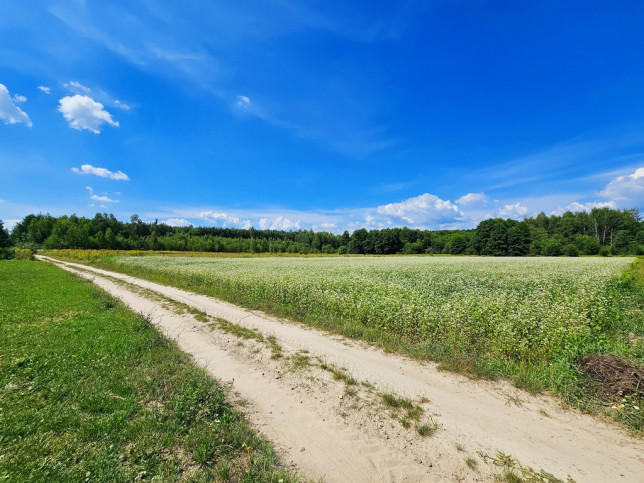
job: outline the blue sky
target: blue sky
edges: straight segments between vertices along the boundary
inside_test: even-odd
[[[644,3],[621,1],[366,1],[224,0],[36,1],[3,3],[0,19],[0,217],[9,227],[29,213],[92,215],[107,211],[126,221],[134,212],[147,221],[157,219],[169,224],[339,231],[364,227],[470,228],[486,217],[521,217],[603,206],[644,209]]]

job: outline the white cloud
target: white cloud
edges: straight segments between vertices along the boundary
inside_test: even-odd
[[[487,204],[489,198],[485,194],[481,193],[469,193],[455,200],[455,203],[463,206],[479,204]]]
[[[109,198],[108,196],[104,195],[103,196],[94,194],[93,189],[89,186],[86,187],[86,188],[90,194],[90,199],[101,202],[106,203],[117,203],[120,201],[118,200],[114,200]],[[101,205],[101,207],[107,207],[102,205]]]
[[[391,203],[377,207],[377,212],[382,215],[387,215],[399,218],[410,224],[414,224],[439,220],[452,219],[463,214],[456,205],[447,200],[443,200],[432,194],[426,193],[425,194],[395,203]]]
[[[116,107],[123,110],[131,110],[129,105],[114,98],[102,89],[98,88],[91,89],[77,81],[71,81],[68,83],[63,83],[63,87],[73,94],[78,94],[86,96],[89,96],[91,91],[93,98],[107,105]]]
[[[592,202],[588,202],[584,203],[574,202],[570,203],[566,208],[561,210],[561,212],[555,214],[561,214],[566,211],[570,211],[574,213],[583,211],[590,212],[594,208],[610,208],[614,209],[617,208],[616,203],[613,201],[603,202],[596,201]]]
[[[222,227],[233,227],[233,226],[245,228],[250,228],[251,224],[249,220],[240,220],[240,217],[232,216],[222,212],[208,211],[201,211],[195,216],[198,218],[209,222],[214,223]]]
[[[93,166],[89,164],[83,164],[80,169],[73,167],[72,170],[75,173],[86,175],[94,175],[115,180],[129,180],[129,177],[124,172],[120,171],[113,172],[107,169]]]
[[[1,221],[3,221],[3,226],[7,231],[11,232],[11,231],[16,225],[22,221],[21,219],[6,219]]]
[[[68,83],[64,83],[63,86],[64,87],[71,92],[76,94],[80,93],[85,94],[89,94],[91,90],[91,89],[83,85],[76,81],[71,81]]]
[[[644,199],[644,167],[640,167],[630,174],[618,177],[609,182],[605,189],[599,194],[613,200],[635,201],[641,204]]]
[[[181,227],[190,226],[191,224],[188,220],[181,218],[170,218],[161,222],[169,226],[176,227]]]
[[[263,218],[259,220],[259,225],[261,229],[266,230],[266,229],[273,230],[295,230],[300,229],[300,221],[293,221],[289,219],[284,216],[279,216],[276,218],[271,220],[267,218]]]
[[[84,129],[92,131],[96,134],[100,133],[100,128],[102,124],[106,123],[115,127],[119,126],[118,122],[113,120],[110,113],[105,110],[103,104],[95,101],[89,97],[76,94],[73,96],[67,96],[59,100],[58,111],[62,113],[65,118],[73,129],[81,130]]]
[[[528,213],[528,207],[524,206],[518,202],[514,204],[506,204],[503,208],[499,210],[498,215],[500,217],[513,218],[518,218],[524,216]]]
[[[27,101],[27,98],[24,96],[18,94],[14,94],[13,99],[14,102],[19,103],[23,103]]]
[[[107,196],[102,196],[94,194],[90,196],[90,198],[96,201],[104,202],[109,203],[117,203],[120,201],[111,199]],[[100,205],[104,207],[106,206],[102,205]]]
[[[16,97],[22,98],[24,96],[19,96],[17,95],[12,99],[6,86],[0,83],[0,119],[4,120],[5,124],[12,124],[23,123],[30,127],[34,126],[28,115],[17,106],[14,104]]]
[[[377,207],[361,207],[341,208],[330,210],[312,210],[308,211],[283,209],[264,210],[213,208],[208,207],[178,209],[163,213],[152,213],[148,215],[157,219],[177,218],[186,219],[199,226],[210,224],[226,227],[233,227],[284,230],[312,229],[316,231],[326,231],[338,234],[345,230],[352,231],[362,228],[375,229],[406,226],[423,229],[471,228],[475,226],[480,219],[478,213],[462,212],[459,208],[449,201],[442,200],[430,193],[399,202]]]
[[[236,106],[245,109],[249,108],[252,104],[251,100],[247,96],[239,95],[237,98]]]
[[[43,92],[47,94],[50,94],[51,90],[51,88],[46,86],[38,86],[38,90],[39,89]]]
[[[130,106],[116,99],[114,102],[115,106],[123,110],[130,110]]]
[[[334,233],[338,231],[338,227],[336,223],[328,222],[324,222],[320,224],[312,226],[313,231],[325,231],[329,232]]]

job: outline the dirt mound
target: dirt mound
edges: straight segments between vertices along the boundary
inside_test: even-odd
[[[644,367],[638,365],[615,355],[609,354],[591,354],[583,357],[579,363],[581,370],[593,379],[601,384],[603,392],[607,395],[618,396],[635,393],[639,393],[644,394]]]

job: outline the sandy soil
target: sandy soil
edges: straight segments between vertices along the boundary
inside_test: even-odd
[[[60,266],[92,281],[146,317],[212,375],[223,382],[232,382],[232,394],[242,401],[250,421],[276,446],[284,461],[309,479],[329,481],[490,481],[501,467],[479,455],[496,456],[499,451],[511,456],[515,464],[550,473],[564,481],[569,477],[579,482],[644,482],[644,444],[613,425],[576,411],[563,409],[557,401],[547,396],[534,396],[502,382],[473,381],[461,376],[437,371],[435,364],[425,364],[400,356],[389,354],[357,342],[248,310],[211,298],[117,273],[77,264],[56,262]],[[237,338],[196,320],[188,314],[178,314],[169,304],[104,277],[122,280],[241,326],[274,336],[285,356],[275,361],[264,344]],[[435,423],[438,430],[431,436],[420,436],[413,425],[407,429],[399,421],[404,413],[395,413],[381,402],[381,393],[390,393],[412,399],[425,410],[421,422]],[[368,381],[370,385],[347,386],[320,367],[320,361],[344,368],[358,381]],[[293,354],[306,354],[314,364],[301,368],[294,367]],[[469,467],[465,458],[471,458],[476,464]]]

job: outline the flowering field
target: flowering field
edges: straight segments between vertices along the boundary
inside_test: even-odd
[[[500,360],[522,363],[575,357],[582,346],[601,343],[604,331],[618,318],[620,276],[633,259],[625,258],[484,258],[462,257],[300,258],[248,258],[116,257],[109,264],[137,274],[154,273],[164,278],[235,303],[268,311],[325,327],[353,336],[377,341],[382,336],[397,338],[409,345],[427,343],[454,351],[470,352]]]

